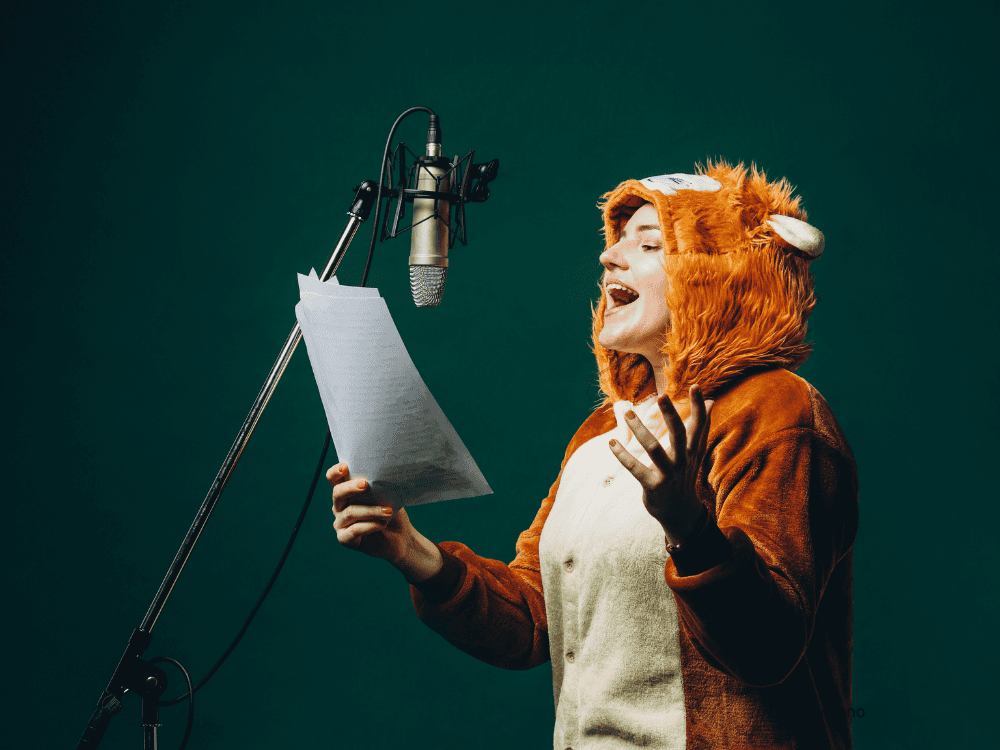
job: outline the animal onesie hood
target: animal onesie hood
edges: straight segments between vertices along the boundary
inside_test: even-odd
[[[670,556],[643,548],[644,561],[659,565],[657,575],[637,582],[626,567],[602,578],[598,554],[623,555],[599,544],[629,545],[634,534],[627,525],[600,537],[595,549],[566,533],[568,517],[595,527],[616,516],[613,503],[598,517],[602,488],[586,489],[595,463],[606,460],[608,435],[626,429],[619,413],[656,391],[647,360],[605,349],[598,343],[605,303],[604,294],[594,310],[594,346],[605,399],[570,440],[559,474],[531,524],[518,538],[515,559],[509,564],[481,557],[457,541],[438,544],[445,565],[434,577],[410,588],[417,616],[451,643],[485,662],[510,669],[528,669],[552,659],[557,713],[554,738],[559,747],[850,748],[853,546],[857,528],[857,476],[852,453],[828,405],[815,388],[791,372],[808,356],[804,325],[815,302],[808,267],[823,245],[785,182],[770,183],[755,170],[712,163],[698,174],[629,180],[605,196],[602,205],[607,246],[617,242],[623,224],[645,201],[655,205],[663,235],[671,322],[665,334],[668,389],[682,417],[690,410],[682,395],[696,382],[714,399],[706,452],[698,470],[697,491],[711,521],[694,546]],[[649,665],[658,658],[680,667],[679,700],[663,707],[664,716],[683,712],[665,735],[636,722],[634,708],[674,674],[650,675]],[[576,602],[596,588],[616,594],[609,581],[627,596],[656,605],[630,611],[606,602],[609,616],[585,622]],[[633,477],[609,474],[602,484],[621,488],[634,508],[642,493]],[[634,654],[600,650],[626,630],[633,635]],[[650,522],[634,514],[636,539]],[[590,697],[600,694],[607,704],[595,707]]]
[[[664,351],[668,359],[668,391],[675,402],[696,381],[708,394],[751,368],[778,367],[794,370],[808,358],[811,348],[805,342],[806,322],[816,303],[808,263],[822,251],[822,234],[809,246],[811,255],[793,246],[775,227],[776,216],[799,225],[807,218],[798,198],[791,198],[792,187],[784,180],[771,184],[759,171],[712,164],[699,175],[668,175],[624,182],[602,199],[606,246],[616,243],[626,222],[640,205],[651,202],[656,208],[665,246],[664,261],[671,283],[666,295],[672,323],[666,334]],[[638,355],[609,351],[598,343],[607,297],[602,295],[594,316],[594,347],[603,390],[609,400],[634,399],[653,376],[648,361]]]

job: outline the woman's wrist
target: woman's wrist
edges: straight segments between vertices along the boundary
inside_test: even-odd
[[[404,554],[392,564],[403,574],[408,583],[415,584],[428,580],[439,572],[443,566],[443,559],[440,551],[435,544],[415,530],[408,542]]]
[[[673,562],[678,576],[685,577],[695,575],[707,571],[732,557],[732,545],[720,529],[715,519],[706,506],[702,506],[702,516],[691,524],[685,532],[672,537],[670,533],[666,533],[666,550]]]
[[[663,528],[667,542],[671,545],[681,545],[697,536],[705,527],[709,519],[708,509],[698,501],[689,507],[686,512],[672,519],[669,523],[665,522],[660,524]]]

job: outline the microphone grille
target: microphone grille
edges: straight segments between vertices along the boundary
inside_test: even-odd
[[[409,270],[411,291],[414,302],[418,307],[429,307],[439,305],[442,299],[448,268],[434,265],[410,265]]]

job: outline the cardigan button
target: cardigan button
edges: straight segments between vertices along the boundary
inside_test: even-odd
[[[606,487],[611,485],[613,481],[614,477],[613,476],[609,476],[605,478],[604,479],[602,483],[602,484]]]
[[[566,660],[571,663],[575,661],[575,656],[574,652],[571,651],[566,653]]]
[[[566,573],[572,572],[574,564],[572,558],[565,560],[564,566]]]

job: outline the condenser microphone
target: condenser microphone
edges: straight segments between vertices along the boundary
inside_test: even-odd
[[[414,302],[418,307],[428,307],[440,305],[447,277],[451,208],[449,201],[437,196],[417,197],[413,198],[411,248],[409,259],[409,270],[411,291]],[[444,194],[450,193],[450,176],[451,163],[441,156],[441,141],[438,117],[431,114],[427,137],[426,155],[417,158],[417,191]]]

